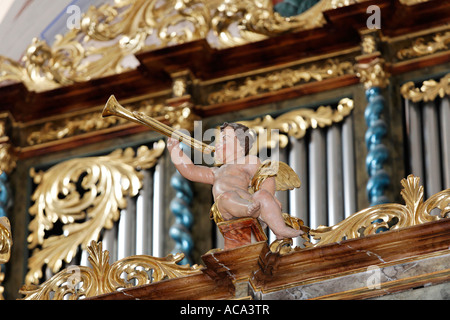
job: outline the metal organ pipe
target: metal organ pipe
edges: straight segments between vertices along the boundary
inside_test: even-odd
[[[326,134],[327,154],[327,188],[328,220],[328,225],[334,225],[343,220],[344,216],[343,186],[342,163],[342,151],[341,132],[338,125],[334,125],[329,127]]]
[[[441,151],[442,156],[443,182],[443,189],[450,188],[450,127],[449,123],[450,119],[450,101],[449,96],[445,96],[440,103],[440,117],[441,143],[442,150]]]
[[[354,145],[353,122],[352,114],[344,119],[342,127],[342,161],[343,183],[344,214],[344,218],[346,218],[353,214],[357,212],[356,201],[356,189],[355,166]]]
[[[309,222],[311,228],[316,228],[320,225],[327,225],[327,185],[326,177],[327,179],[326,168],[326,142],[324,133],[322,129],[316,128],[318,129],[311,130],[311,139],[309,145],[309,175],[308,179],[309,183],[309,195],[310,213]]]
[[[427,187],[425,190],[426,198],[442,190],[441,178],[442,174],[441,172],[440,155],[439,129],[438,110],[433,101],[424,103],[423,108],[423,115],[424,141],[425,175],[427,183]]]

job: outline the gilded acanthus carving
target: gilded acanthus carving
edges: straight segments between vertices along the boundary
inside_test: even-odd
[[[14,153],[13,146],[9,143],[3,143],[1,144],[0,145],[0,173],[5,172],[9,173],[13,171],[16,166],[17,157]]]
[[[12,240],[11,229],[10,224],[8,218],[4,217],[0,217],[0,264],[3,264],[9,261],[10,256],[11,252]]]
[[[224,48],[261,40],[271,36],[294,31],[311,29],[322,26],[327,22],[321,12],[367,0],[322,0],[307,11],[297,16],[286,18],[273,11],[272,0],[246,0],[242,1],[214,0],[118,0],[111,4],[103,4],[97,8],[92,6],[83,15],[79,29],[72,29],[66,34],[57,36],[52,46],[41,40],[34,39],[20,62],[0,56],[0,81],[9,80],[22,82],[32,91],[42,91],[123,72],[137,66],[138,62],[130,57],[137,52],[147,51],[200,39],[207,39],[212,47]]]
[[[359,63],[356,65],[357,75],[360,79],[360,80],[364,85],[366,89],[376,87],[385,88],[389,83],[389,74],[384,68],[385,63],[384,59],[380,58],[376,58],[367,63]]]
[[[103,118],[98,110],[83,114],[61,120],[48,121],[37,130],[30,133],[27,137],[27,144],[31,146],[51,141],[56,141],[60,139],[109,128],[114,126],[129,123],[123,119],[115,117]],[[193,123],[194,116],[191,110],[191,105],[185,104],[175,107],[159,103],[155,104],[152,100],[143,100],[138,102],[127,104],[127,108],[133,111],[142,112],[152,117],[165,121],[171,126],[175,128],[181,128],[189,130],[193,127]]]
[[[201,272],[200,266],[178,265],[184,256],[183,254],[169,255],[164,258],[157,258],[152,256],[144,255],[130,256],[113,263],[109,265],[109,252],[102,249],[102,243],[91,242],[87,249],[89,253],[89,261],[93,268],[82,266],[72,266],[61,271],[56,274],[51,278],[40,285],[24,285],[19,292],[25,296],[23,300],[79,300],[128,288],[156,282],[166,279],[170,279],[193,274]]]
[[[432,79],[424,81],[420,87],[416,89],[414,82],[411,81],[406,83],[401,87],[400,91],[403,97],[414,102],[425,101],[432,101],[438,96],[442,98],[446,95],[450,95],[450,74],[448,74],[443,77],[438,82]]]
[[[314,246],[317,246],[326,244],[373,234],[381,230],[390,230],[408,227],[450,217],[450,188],[435,194],[424,202],[424,188],[419,184],[420,178],[410,175],[401,181],[403,188],[401,193],[406,205],[396,204],[383,204],[374,206],[360,211],[352,215],[341,222],[333,226],[320,226],[316,229],[310,230],[310,234],[314,239],[319,240]],[[440,215],[431,215],[431,211],[436,208],[440,210]]]
[[[418,38],[412,42],[410,46],[399,50],[397,54],[398,59],[403,60],[410,58],[414,58],[432,54],[444,50],[448,50],[448,45],[450,42],[450,31],[443,33],[438,33],[433,36],[431,41],[426,42],[423,37]]]
[[[271,92],[279,90],[283,88],[292,87],[299,84],[314,81],[319,81],[344,75],[354,73],[353,64],[347,61],[340,61],[336,59],[329,59],[320,65],[314,64],[308,67],[303,67],[296,69],[289,68],[269,73],[263,76],[247,77],[242,85],[237,85],[235,81],[230,81],[224,85],[222,89],[213,93],[208,96],[208,103],[212,104],[230,101],[256,95],[265,92]]]
[[[434,1],[432,0],[399,0],[399,2],[405,5],[412,6],[410,5],[415,5],[421,3],[429,2],[430,1]],[[435,1],[437,0],[433,0]]]
[[[341,121],[353,111],[354,104],[352,99],[345,98],[340,100],[336,110],[330,106],[321,106],[315,110],[307,108],[302,108],[288,112],[279,116],[275,119],[269,115],[249,121],[238,121],[255,131],[258,137],[254,146],[260,150],[263,148],[273,148],[278,145],[280,148],[284,148],[289,142],[289,137],[295,137],[297,140],[303,138],[309,128],[325,127]],[[276,134],[277,129],[281,134]],[[263,136],[268,134],[269,132],[271,136]]]
[[[320,226],[315,229],[308,229],[309,236],[316,241],[313,243],[308,241],[304,244],[306,248],[321,246],[327,244],[353,239],[375,234],[381,231],[385,231],[409,227],[446,218],[450,218],[450,189],[444,190],[433,195],[424,202],[424,188],[420,184],[420,178],[409,175],[406,179],[402,179],[401,183],[403,187],[401,193],[406,205],[392,203],[376,205],[362,210],[353,214],[337,224],[333,226]],[[287,254],[294,251],[304,250],[299,247],[292,248],[292,239],[275,240],[270,246],[270,250],[275,253]],[[439,209],[440,213],[438,216],[430,213],[435,209]]]
[[[8,174],[12,172],[16,166],[17,157],[14,151],[14,148],[11,143],[10,136],[9,138],[10,133],[7,129],[7,124],[9,121],[8,116],[3,116],[5,117],[0,117],[0,173],[5,172]]]
[[[4,217],[0,217],[0,265],[8,262],[10,258],[11,253],[12,241],[11,227],[8,218]],[[0,300],[3,300],[3,296],[4,288],[0,285]],[[0,271],[0,284],[3,282],[5,275]]]
[[[42,276],[42,266],[46,264],[54,272],[59,271],[62,265],[62,261],[70,262],[75,255],[80,245],[84,250],[92,240],[97,240],[102,229],[110,229],[119,218],[120,210],[126,207],[127,196],[136,196],[142,185],[142,174],[137,170],[149,168],[155,165],[158,159],[164,150],[165,145],[164,141],[158,141],[151,150],[145,146],[139,147],[136,153],[130,148],[123,150],[119,149],[106,156],[71,159],[57,164],[44,172],[36,172],[32,167],[31,175],[37,185],[31,199],[34,203],[29,210],[32,219],[29,225],[30,232],[28,239],[30,249],[34,249],[28,261],[29,270],[26,276],[26,283],[37,283]],[[57,221],[63,223],[63,234],[46,237],[46,231],[51,230]]]

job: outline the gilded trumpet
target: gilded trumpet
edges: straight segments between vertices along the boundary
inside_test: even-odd
[[[123,107],[116,99],[114,95],[111,95],[104,107],[102,114],[102,117],[106,117],[114,115],[151,128],[156,131],[168,137],[171,137],[190,146],[191,147],[204,153],[211,153],[215,151],[214,147],[206,144],[193,138],[192,137],[181,132],[177,131],[170,127],[155,119],[140,112],[133,112]]]

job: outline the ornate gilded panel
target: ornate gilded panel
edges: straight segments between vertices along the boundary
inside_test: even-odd
[[[138,52],[147,51],[200,39],[207,39],[212,47],[219,48],[231,47],[265,39],[269,37],[289,32],[312,29],[323,26],[326,22],[322,12],[339,7],[365,1],[367,0],[322,0],[307,11],[297,16],[286,18],[273,11],[272,0],[225,1],[221,0],[190,0],[186,1],[174,0],[120,0],[110,4],[105,4],[98,7],[91,6],[83,15],[79,29],[74,28],[64,35],[58,35],[52,46],[35,38],[28,48],[21,62],[0,56],[0,81],[10,80],[23,82],[29,90],[38,92],[123,72],[135,68],[139,62],[124,64],[124,59]]]
[[[102,243],[97,243],[93,240],[87,248],[89,254],[89,258],[92,268],[83,266],[72,266],[59,272],[41,285],[26,285],[21,288],[20,293],[25,295],[24,300],[77,300],[112,292],[123,289],[156,282],[166,279],[170,279],[197,273],[201,272],[200,266],[178,265],[177,263],[183,259],[183,254],[170,255],[164,258],[160,258],[144,255],[126,257],[110,265],[109,260],[109,252],[102,249]],[[125,272],[126,276],[122,277]]]
[[[11,254],[11,248],[13,243],[12,241],[12,237],[10,224],[8,218],[4,217],[0,217],[0,265],[8,262],[10,258]],[[4,288],[0,285],[0,300],[3,300],[3,294]],[[0,271],[0,284],[2,283],[5,275]]]
[[[80,246],[85,249],[93,239],[97,241],[102,228],[110,229],[119,218],[120,210],[126,207],[127,201],[127,196],[134,197],[142,186],[142,173],[137,170],[150,168],[156,164],[157,160],[164,151],[165,144],[162,140],[154,145],[153,149],[143,146],[137,149],[136,153],[130,148],[124,150],[118,149],[108,155],[98,157],[76,158],[59,163],[44,172],[31,169],[31,175],[37,185],[32,197],[33,205],[29,208],[29,212],[32,217],[28,227],[30,231],[28,238],[28,247],[34,251],[28,261],[29,270],[26,276],[26,283],[37,283],[42,276],[42,266],[46,264],[53,272],[60,271],[63,261],[70,262]],[[63,224],[62,234],[46,237],[46,232],[52,229],[57,221]]]
[[[336,58],[330,59],[309,65],[293,68],[287,68],[262,75],[247,77],[242,81],[233,80],[224,84],[222,88],[217,91],[213,92],[208,95],[207,102],[211,104],[226,102],[245,98],[251,96],[255,96],[267,92],[272,92],[277,91],[283,88],[289,88],[301,84],[316,81],[320,81],[345,75],[354,74],[353,62],[349,61],[342,61]]]
[[[438,82],[434,80],[428,80],[424,81],[420,87],[416,88],[414,82],[411,81],[406,83],[401,87],[400,91],[404,99],[408,99],[414,102],[425,101],[433,101],[438,96],[442,98],[446,95],[450,95],[450,74],[448,74],[443,77]]]
[[[307,247],[315,247],[346,240],[358,238],[378,233],[384,231],[405,228],[445,218],[450,218],[450,189],[444,190],[433,195],[424,202],[424,188],[420,184],[420,178],[409,175],[406,179],[402,179],[401,183],[403,187],[401,194],[405,202],[405,205],[393,203],[383,204],[370,207],[357,212],[333,226],[320,226],[315,229],[309,229],[308,235],[317,242],[313,243],[308,241],[303,244]],[[285,254],[295,251],[304,250],[299,247],[291,248],[292,243],[292,239],[275,240],[270,246],[270,251]],[[439,209],[439,215],[431,214],[434,209]]]
[[[302,108],[287,112],[275,118],[269,115],[249,121],[238,121],[243,124],[254,130],[258,136],[257,143],[254,147],[260,150],[263,148],[273,148],[278,145],[281,148],[285,148],[289,141],[289,137],[294,137],[299,140],[304,137],[308,129],[323,128],[341,121],[352,112],[354,105],[353,99],[345,98],[340,100],[336,109],[329,106],[321,106],[315,110],[308,108]],[[275,130],[273,135],[268,136],[266,135]]]

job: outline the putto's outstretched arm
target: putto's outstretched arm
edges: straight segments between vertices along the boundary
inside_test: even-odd
[[[170,153],[171,159],[173,163],[182,176],[191,181],[212,184],[214,183],[214,168],[210,168],[205,166],[195,165],[192,161],[183,151],[180,146],[180,142],[177,140],[172,138],[168,138],[167,143],[167,147]]]

